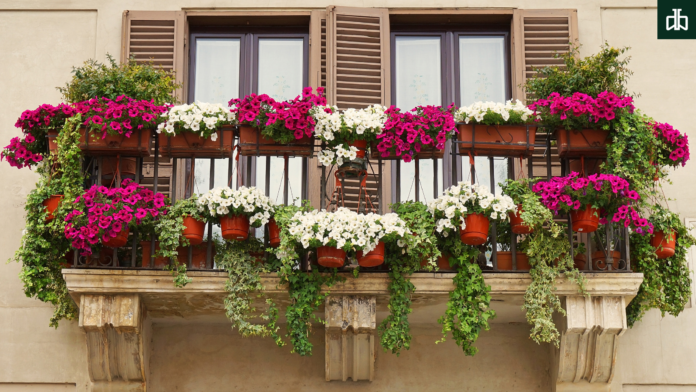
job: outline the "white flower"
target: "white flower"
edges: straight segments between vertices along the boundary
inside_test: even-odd
[[[507,122],[510,118],[511,114],[515,113],[521,116],[522,121],[526,122],[529,117],[533,115],[533,111],[527,108],[523,103],[518,100],[514,102],[511,100],[504,103],[488,102],[476,102],[470,106],[458,108],[454,115],[455,121],[459,122],[463,122],[467,124],[473,119],[478,123],[482,122],[487,115],[493,116],[498,115],[503,118],[503,123]]]
[[[184,132],[188,131],[197,133],[204,137],[209,136],[214,142],[217,137],[216,131],[223,125],[237,125],[235,114],[221,104],[213,104],[197,102],[189,105],[185,104],[172,107],[168,112],[162,115],[162,119],[167,119],[159,125],[157,131],[159,134],[163,130],[169,134],[174,135],[180,132]]]
[[[241,215],[248,216],[252,226],[257,227],[266,224],[275,211],[275,207],[272,201],[260,191],[254,187],[248,188],[243,186],[236,190],[226,187],[217,187],[200,196],[197,202],[201,211],[207,210],[212,216]]]

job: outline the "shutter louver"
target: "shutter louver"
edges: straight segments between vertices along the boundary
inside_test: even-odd
[[[571,42],[575,43],[578,39],[577,28],[577,10],[515,10],[513,20],[514,79],[514,98],[522,100],[526,99],[522,86],[528,78],[533,77],[536,73],[535,69],[547,66],[563,66],[563,60],[554,57],[556,53],[567,53]]]
[[[183,85],[186,72],[184,59],[185,55],[185,45],[186,21],[184,11],[130,11],[126,10],[123,15],[121,62],[126,62],[132,55],[138,63],[148,63],[152,62],[166,70],[175,72],[176,81]],[[158,158],[158,191],[170,197],[172,169],[173,163],[172,159]],[[149,189],[154,190],[154,155],[143,159],[143,167],[141,184]],[[183,87],[175,92],[177,100],[181,101],[183,96]],[[179,189],[177,197],[183,196]]]

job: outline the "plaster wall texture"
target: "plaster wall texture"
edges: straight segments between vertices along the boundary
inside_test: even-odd
[[[427,4],[414,0],[266,0],[254,2],[211,0],[196,1],[168,0],[115,1],[97,0],[0,0],[0,90],[5,96],[0,107],[0,146],[20,133],[12,126],[21,111],[46,102],[56,103],[61,99],[55,88],[69,80],[71,67],[89,58],[104,60],[105,53],[119,54],[122,10],[177,10],[274,8],[295,9],[323,8],[329,4],[362,7],[460,7],[573,8],[578,10],[581,55],[593,54],[605,39],[615,46],[633,46],[631,89],[642,94],[637,105],[656,119],[669,122],[696,140],[696,132],[689,121],[695,99],[696,41],[656,41],[656,0],[434,0]],[[436,346],[432,343],[439,338],[437,325],[415,327],[412,349],[398,357],[378,351],[376,381],[371,384],[332,382],[329,387],[323,379],[323,331],[319,328],[314,332],[315,356],[304,359],[274,346],[270,340],[241,339],[224,324],[153,324],[151,389],[155,391],[232,389],[236,385],[251,385],[253,390],[391,389],[428,390],[550,390],[547,346],[536,346],[527,338],[528,326],[498,324],[480,337],[478,356],[467,359],[451,341]],[[75,322],[63,322],[57,331],[48,327],[51,306],[24,297],[18,275],[21,267],[15,263],[0,263],[0,391],[22,391],[87,390],[89,382],[84,335]],[[644,320],[622,337],[613,390],[632,392],[696,390],[696,311],[690,308],[677,318],[650,311]],[[0,163],[0,218],[4,231],[0,238],[0,261],[9,259],[20,243],[23,226],[23,201],[37,179],[31,171],[15,169]],[[686,218],[696,218],[696,175],[691,165],[674,173],[674,184],[665,188],[666,195],[677,200],[669,204]],[[207,380],[201,385],[193,380]]]

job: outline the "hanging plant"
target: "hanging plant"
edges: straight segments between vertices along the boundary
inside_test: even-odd
[[[654,136],[658,139],[659,145],[655,159],[655,163],[659,165],[678,167],[678,165],[685,166],[686,162],[690,159],[690,155],[688,141],[688,135],[682,133],[669,124],[656,122],[651,124]]]

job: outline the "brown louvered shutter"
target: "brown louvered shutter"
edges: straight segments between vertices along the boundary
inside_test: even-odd
[[[578,39],[577,20],[577,10],[515,10],[513,18],[512,38],[513,44],[513,97],[522,100],[526,99],[522,86],[526,80],[535,74],[534,68],[564,64],[561,59],[554,58],[554,54],[568,51],[570,42],[576,43]]]
[[[311,12],[310,20],[309,39],[309,85],[315,89],[318,87],[326,87],[326,11],[322,10],[316,10]],[[311,158],[309,164],[308,176],[309,188],[309,198],[314,208],[320,208],[321,204],[321,165],[316,158]],[[332,191],[332,187],[328,187],[327,191]]]
[[[175,73],[177,82],[184,85],[186,73],[185,60],[185,39],[187,31],[186,19],[184,11],[133,11],[125,10],[123,16],[121,59],[122,63],[132,56],[138,62],[147,63],[151,61],[156,65]],[[172,159],[159,158],[158,179],[157,191],[170,197],[172,169]],[[154,154],[143,159],[143,167],[141,184],[154,190],[154,166],[155,158]],[[176,100],[181,101],[184,96],[184,86],[175,92]],[[182,184],[184,170],[180,170],[178,183]]]
[[[359,8],[328,6],[327,11],[327,68],[328,72],[327,83],[329,102],[341,108],[359,108],[374,104],[390,105],[390,65],[388,60],[390,54],[389,15],[387,9],[371,8]]]

